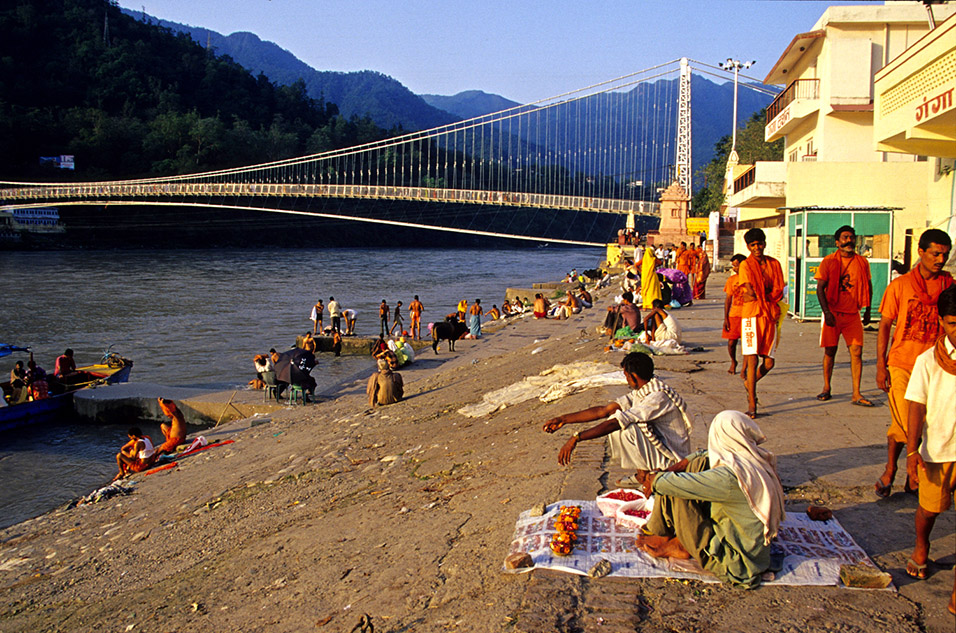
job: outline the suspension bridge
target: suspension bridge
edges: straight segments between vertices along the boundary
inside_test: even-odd
[[[620,216],[659,217],[658,193],[675,181],[691,195],[691,71],[726,79],[729,75],[718,68],[683,58],[539,101],[423,131],[412,132],[373,143],[268,163],[184,175],[117,181],[54,183],[0,182],[0,210],[54,206],[149,207],[155,216],[176,207],[262,212],[565,244],[604,245],[623,224]]]

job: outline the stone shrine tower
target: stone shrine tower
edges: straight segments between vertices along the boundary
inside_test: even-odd
[[[660,196],[660,224],[657,232],[651,232],[648,236],[648,242],[657,245],[678,244],[682,241],[697,243],[697,237],[688,234],[687,225],[687,217],[690,199],[688,195],[678,182],[674,181]]]

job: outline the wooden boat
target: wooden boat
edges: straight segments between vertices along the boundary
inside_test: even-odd
[[[26,425],[49,421],[68,415],[73,409],[73,394],[80,389],[93,388],[97,386],[127,382],[134,362],[109,351],[99,363],[77,367],[77,373],[62,381],[48,373],[49,397],[41,399],[0,407],[0,432]],[[4,399],[9,402],[9,398],[14,394],[10,381],[0,382]],[[23,351],[22,348],[13,351]]]

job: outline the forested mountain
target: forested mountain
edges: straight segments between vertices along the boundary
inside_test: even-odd
[[[375,71],[341,72],[317,70],[307,65],[288,51],[269,41],[263,41],[253,33],[239,32],[227,36],[205,28],[186,25],[155,18],[141,12],[125,10],[127,14],[136,19],[157,24],[178,33],[185,33],[202,46],[207,46],[218,54],[228,56],[254,73],[262,73],[278,84],[289,85],[301,79],[306,86],[306,94],[314,99],[334,102],[345,117],[370,117],[377,125],[387,128],[398,126],[411,130],[426,129],[455,121],[456,117],[441,109],[432,106],[393,78]]]
[[[423,100],[430,105],[455,115],[463,119],[468,119],[511,108],[520,104],[496,94],[491,94],[478,90],[467,90],[452,96],[446,96],[427,94],[420,95]]]
[[[106,179],[191,172],[285,158],[383,138],[387,133],[367,119],[341,117],[334,104],[309,97],[302,82],[278,86],[263,75],[254,76],[229,58],[213,55],[188,37],[127,17],[118,7],[102,0],[13,0],[0,6],[0,179]],[[75,155],[76,172],[40,167],[39,156]]]
[[[137,11],[127,11],[137,19],[160,24],[174,31],[186,33],[201,45],[208,45],[218,53],[226,54],[255,72],[261,72],[279,84],[289,84],[304,79],[309,96],[334,101],[344,115],[368,115],[378,126],[389,127],[399,124],[408,129],[425,129],[460,119],[467,119],[513,107],[518,103],[498,95],[472,89],[450,96],[426,94],[416,96],[396,80],[377,72],[367,71],[348,73],[321,71],[312,68],[287,51],[250,33],[236,33],[226,36],[211,30],[160,20]],[[627,126],[620,123],[629,115],[621,108],[638,103],[644,112],[670,112],[673,119],[676,99],[676,80],[661,80],[653,84],[640,84],[627,93],[621,93],[590,111],[588,124],[576,115],[560,115],[553,125],[576,124],[592,129],[605,130],[616,143],[624,143],[640,137],[630,128],[627,136],[622,132]],[[696,174],[713,158],[715,144],[729,131],[732,115],[733,83],[717,84],[698,75],[692,75],[693,168]],[[772,98],[741,86],[739,93],[739,121],[767,106]],[[652,135],[651,126],[668,127],[675,134],[672,121],[664,124],[650,117],[641,122],[646,137]],[[520,144],[525,147],[532,141],[522,130]],[[557,152],[566,148],[551,148]]]

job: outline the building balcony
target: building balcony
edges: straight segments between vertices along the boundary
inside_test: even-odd
[[[803,119],[819,110],[819,79],[800,79],[792,82],[771,104],[767,109],[766,114],[765,141],[770,142],[783,137]]]
[[[734,207],[766,207],[783,206],[785,200],[786,178],[786,164],[781,161],[757,161],[755,165],[751,166],[734,179],[733,192],[730,197],[729,206]]]
[[[877,150],[931,156],[956,158],[956,15],[952,15],[877,73],[874,82],[874,137]]]

